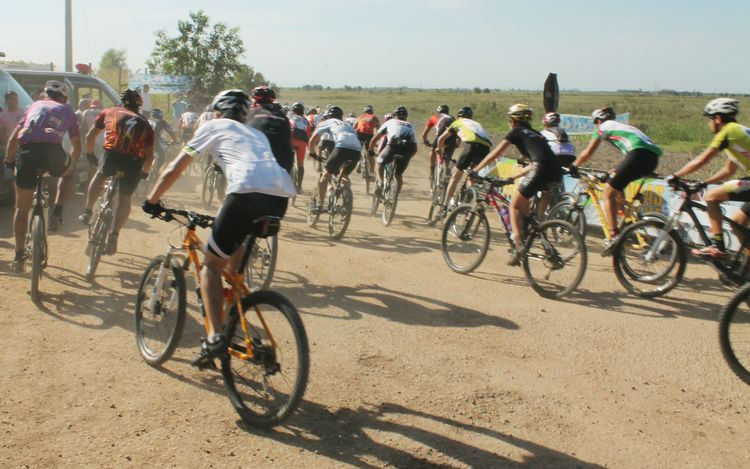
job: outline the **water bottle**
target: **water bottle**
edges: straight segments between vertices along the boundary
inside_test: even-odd
[[[507,208],[504,204],[500,208],[501,215],[503,222],[508,230],[509,229],[510,229],[511,224],[510,223],[510,216],[508,206]]]

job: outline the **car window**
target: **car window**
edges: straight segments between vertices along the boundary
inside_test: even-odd
[[[19,107],[24,109],[30,105],[32,101],[28,94],[11,76],[1,71],[0,72],[0,107],[5,108],[5,93],[8,91],[15,91],[19,97]]]

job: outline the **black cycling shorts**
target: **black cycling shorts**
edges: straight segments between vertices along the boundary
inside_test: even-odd
[[[357,136],[363,148],[369,148],[369,146],[373,137],[373,135],[359,132],[357,132]]]
[[[36,185],[37,172],[40,171],[48,172],[52,177],[59,177],[63,175],[67,167],[69,159],[61,144],[45,143],[25,143],[20,146],[16,160],[15,179],[16,185],[22,189],[33,190]]]
[[[325,166],[326,171],[332,174],[337,174],[341,168],[346,162],[350,162],[349,166],[345,169],[344,175],[348,175],[354,169],[360,157],[360,151],[345,148],[335,147],[333,150],[327,160]]]
[[[321,140],[319,146],[320,146],[320,150],[321,152],[325,150],[327,150],[329,157],[330,153],[334,150],[335,145],[335,141],[331,140]]]
[[[461,172],[481,162],[490,150],[489,146],[477,143],[469,143],[465,145],[464,150],[458,158],[456,166]]]
[[[570,166],[576,159],[576,155],[557,155],[557,158],[561,166],[566,168]]]
[[[545,164],[531,163],[532,169],[523,178],[518,188],[521,195],[527,199],[531,199],[537,192],[549,189],[552,185],[561,183],[562,177],[562,171],[559,164],[549,163]]]
[[[637,179],[645,177],[654,172],[658,164],[659,158],[657,155],[648,150],[642,149],[636,149],[627,153],[622,161],[620,161],[613,172],[610,176],[607,182],[611,187],[623,193],[625,187],[631,182]]]
[[[262,216],[270,216],[283,217],[287,209],[288,198],[260,193],[234,193],[228,194],[212,227],[212,231],[209,237],[207,246],[209,251],[220,258],[229,258],[240,246],[246,238],[253,230],[254,226],[253,221]]]
[[[417,151],[417,145],[415,142],[411,142],[405,145],[395,145],[387,144],[378,157],[377,160],[381,165],[385,165],[395,160],[395,174],[402,175],[408,167],[411,158]],[[396,155],[400,155],[402,158],[395,159]]]
[[[444,144],[442,157],[444,162],[448,162],[452,161],[453,155],[457,147],[452,145],[445,145]]]
[[[134,155],[125,154],[110,150],[106,150],[100,164],[99,171],[104,177],[114,176],[118,171],[124,173],[119,182],[119,189],[123,195],[132,195],[139,183],[144,161],[143,159]]]

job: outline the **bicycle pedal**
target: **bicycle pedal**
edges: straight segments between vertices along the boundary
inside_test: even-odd
[[[211,358],[202,358],[202,359],[191,362],[191,365],[195,367],[199,370],[207,370],[205,369],[213,370],[217,370],[218,368],[215,363],[215,359]]]

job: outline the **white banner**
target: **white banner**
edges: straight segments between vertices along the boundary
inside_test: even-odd
[[[565,114],[561,114],[561,122],[560,127],[565,130],[568,134],[575,135],[588,134],[592,134],[596,129],[590,116],[585,116]],[[630,113],[623,113],[625,114],[618,115],[615,120],[627,124],[629,123],[630,117]]]
[[[185,76],[155,75],[157,74],[140,74],[130,73],[128,87],[132,89],[141,88],[148,83],[149,87],[149,94],[167,94],[186,93],[190,88],[192,81],[189,77]]]

